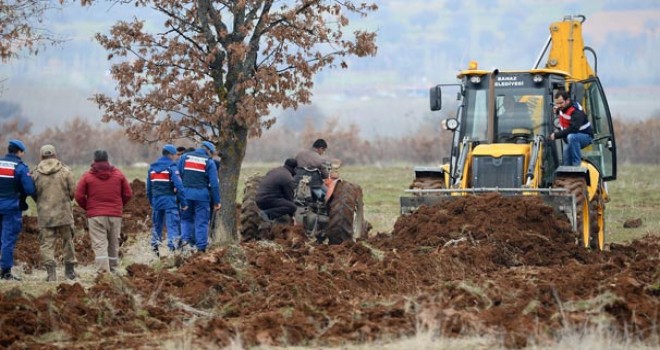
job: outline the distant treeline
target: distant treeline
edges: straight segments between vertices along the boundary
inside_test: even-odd
[[[409,163],[421,165],[439,164],[449,153],[450,133],[440,129],[438,122],[430,122],[420,127],[416,134],[403,137],[378,137],[368,140],[361,138],[359,129],[354,125],[342,125],[337,119],[331,119],[321,128],[308,124],[300,131],[284,128],[266,131],[261,138],[250,139],[245,162],[283,162],[286,158],[294,156],[300,149],[309,148],[316,138],[325,138],[329,145],[326,157],[340,159],[345,165],[361,165],[397,163]],[[132,141],[119,128],[113,128],[106,124],[92,124],[86,120],[78,118],[64,123],[61,127],[49,128],[39,133],[32,133],[30,124],[11,120],[0,123],[0,146],[4,155],[8,139],[19,138],[27,145],[28,151],[24,159],[31,166],[39,161],[39,148],[45,144],[54,144],[58,153],[58,158],[71,165],[91,164],[94,150],[101,148],[109,152],[112,164],[129,165],[137,163],[150,163],[159,157],[162,143],[143,144]],[[651,164],[660,164],[660,117],[639,121],[625,121],[619,117],[614,123],[618,159],[620,163]],[[188,140],[172,141],[177,146],[194,146],[196,142]]]
[[[320,129],[308,126],[302,131],[295,131],[288,129],[281,129],[265,132],[261,139],[254,139],[249,143],[246,161],[279,162],[295,154],[301,147],[309,147],[317,136],[327,139],[329,146],[326,156],[341,159],[344,164],[411,163],[421,165],[439,164],[449,154],[451,133],[440,129],[439,123],[431,122],[421,125],[415,134],[399,138],[385,137],[377,137],[371,140],[362,139],[359,135],[359,130],[353,125],[340,125],[336,120],[332,120]],[[617,144],[617,158],[619,163],[650,164],[660,164],[660,116],[642,121],[630,121],[619,118],[614,120],[615,139]]]
[[[128,139],[121,128],[113,128],[106,124],[93,124],[86,120],[80,118],[76,118],[57,127],[47,129],[38,133],[31,132],[32,126],[23,120],[10,120],[0,123],[0,139],[1,155],[5,154],[8,140],[16,138],[22,140],[28,149],[23,159],[31,167],[37,164],[39,157],[39,150],[43,144],[51,144],[55,146],[58,159],[69,165],[84,165],[93,163],[93,154],[96,149],[104,149],[108,151],[112,164],[127,165],[139,162],[150,162],[160,154],[158,145],[146,145],[134,142]]]

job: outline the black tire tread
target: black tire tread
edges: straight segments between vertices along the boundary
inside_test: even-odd
[[[345,241],[354,239],[352,237],[362,238],[366,238],[367,233],[364,226],[363,199],[363,194],[360,186],[344,181],[340,181],[336,187],[328,205],[329,213],[329,220],[326,235],[330,244],[340,244]],[[358,232],[354,232],[354,223],[355,215],[362,224],[359,224]]]
[[[256,203],[256,194],[259,184],[264,177],[259,175],[255,175],[248,178],[245,183],[239,221],[240,221],[240,234],[243,241],[245,240],[256,239],[258,233],[258,229],[263,220],[259,215],[259,209]]]

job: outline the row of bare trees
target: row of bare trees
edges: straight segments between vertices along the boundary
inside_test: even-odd
[[[93,152],[97,149],[107,149],[113,163],[123,165],[127,165],[142,162],[148,162],[159,155],[159,144],[147,145],[130,141],[122,129],[112,127],[106,124],[92,123],[80,118],[76,118],[60,126],[48,128],[38,133],[32,132],[32,125],[24,120],[14,119],[0,123],[0,145],[3,149],[2,155],[6,150],[8,140],[16,138],[22,140],[28,149],[24,159],[28,164],[33,165],[38,162],[40,147],[45,144],[51,144],[55,146],[58,154],[58,158],[67,164],[72,165],[90,164],[93,159]]]
[[[386,164],[391,163],[438,164],[449,152],[449,140],[450,134],[439,129],[438,125],[422,125],[414,135],[402,137],[377,137],[371,140],[366,140],[360,137],[360,130],[354,125],[341,125],[337,119],[330,119],[321,129],[309,124],[301,131],[282,128],[272,130],[261,137],[249,140],[246,158],[247,162],[280,162],[295,155],[300,149],[309,147],[316,138],[325,138],[329,144],[328,157],[342,159],[343,164],[354,165]],[[58,127],[52,127],[38,133],[31,132],[32,126],[28,123],[11,120],[0,124],[0,147],[4,148],[10,138],[19,138],[25,142],[29,150],[25,160],[32,165],[38,161],[38,149],[45,144],[52,144],[56,146],[59,158],[68,164],[77,165],[91,163],[94,150],[101,148],[109,152],[113,163],[124,165],[150,162],[159,157],[161,143],[145,144],[130,140],[122,130],[105,124],[92,123],[80,118],[76,118]],[[646,164],[660,164],[660,117],[646,120],[632,122],[615,119],[614,127],[616,135],[618,160],[623,163]],[[176,146],[195,146],[189,142],[182,142]]]
[[[342,160],[344,164],[411,163],[420,165],[439,164],[449,153],[451,133],[439,129],[439,125],[430,123],[421,125],[415,134],[398,138],[388,137],[377,137],[372,140],[364,140],[359,135],[359,129],[352,125],[342,126],[335,120],[331,120],[320,130],[309,126],[299,133],[289,130],[273,130],[265,134],[259,139],[252,140],[249,144],[246,161],[279,161],[292,154],[302,147],[311,145],[315,137],[325,137],[329,144],[328,155]],[[614,119],[615,138],[617,143],[617,159],[619,163],[648,164],[660,164],[660,117],[639,121],[631,121],[621,118]]]

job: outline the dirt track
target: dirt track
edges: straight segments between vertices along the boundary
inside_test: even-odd
[[[331,345],[415,335],[420,330],[452,337],[470,334],[499,335],[506,346],[517,348],[533,342],[549,342],[567,326],[580,328],[608,321],[614,330],[639,339],[658,339],[660,318],[660,236],[648,236],[629,245],[611,244],[604,253],[589,252],[576,245],[568,223],[534,198],[505,198],[493,195],[482,199],[465,198],[399,218],[391,234],[376,234],[367,241],[333,246],[310,244],[298,228],[275,226],[275,242],[252,242],[228,248],[216,248],[203,255],[168,259],[160,271],[145,265],[130,265],[124,277],[99,276],[94,286],[85,291],[79,284],[61,284],[56,291],[34,298],[15,289],[0,295],[0,313],[3,317],[0,346],[31,346],[45,340],[44,334],[57,330],[71,349],[93,346],[130,348],[148,344],[153,345],[192,321],[193,343],[223,345],[240,336],[244,345],[265,344],[290,345]],[[135,227],[144,223],[141,213]]]

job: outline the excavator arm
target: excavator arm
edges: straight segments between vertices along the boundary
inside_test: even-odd
[[[568,73],[575,80],[584,80],[595,76],[595,72],[589,64],[585,55],[585,51],[594,51],[584,45],[582,30],[582,25],[586,18],[582,15],[577,15],[575,16],[566,16],[563,21],[554,22],[549,26],[550,34],[550,39],[548,43],[550,46],[550,50],[546,64],[546,68],[560,70]]]

